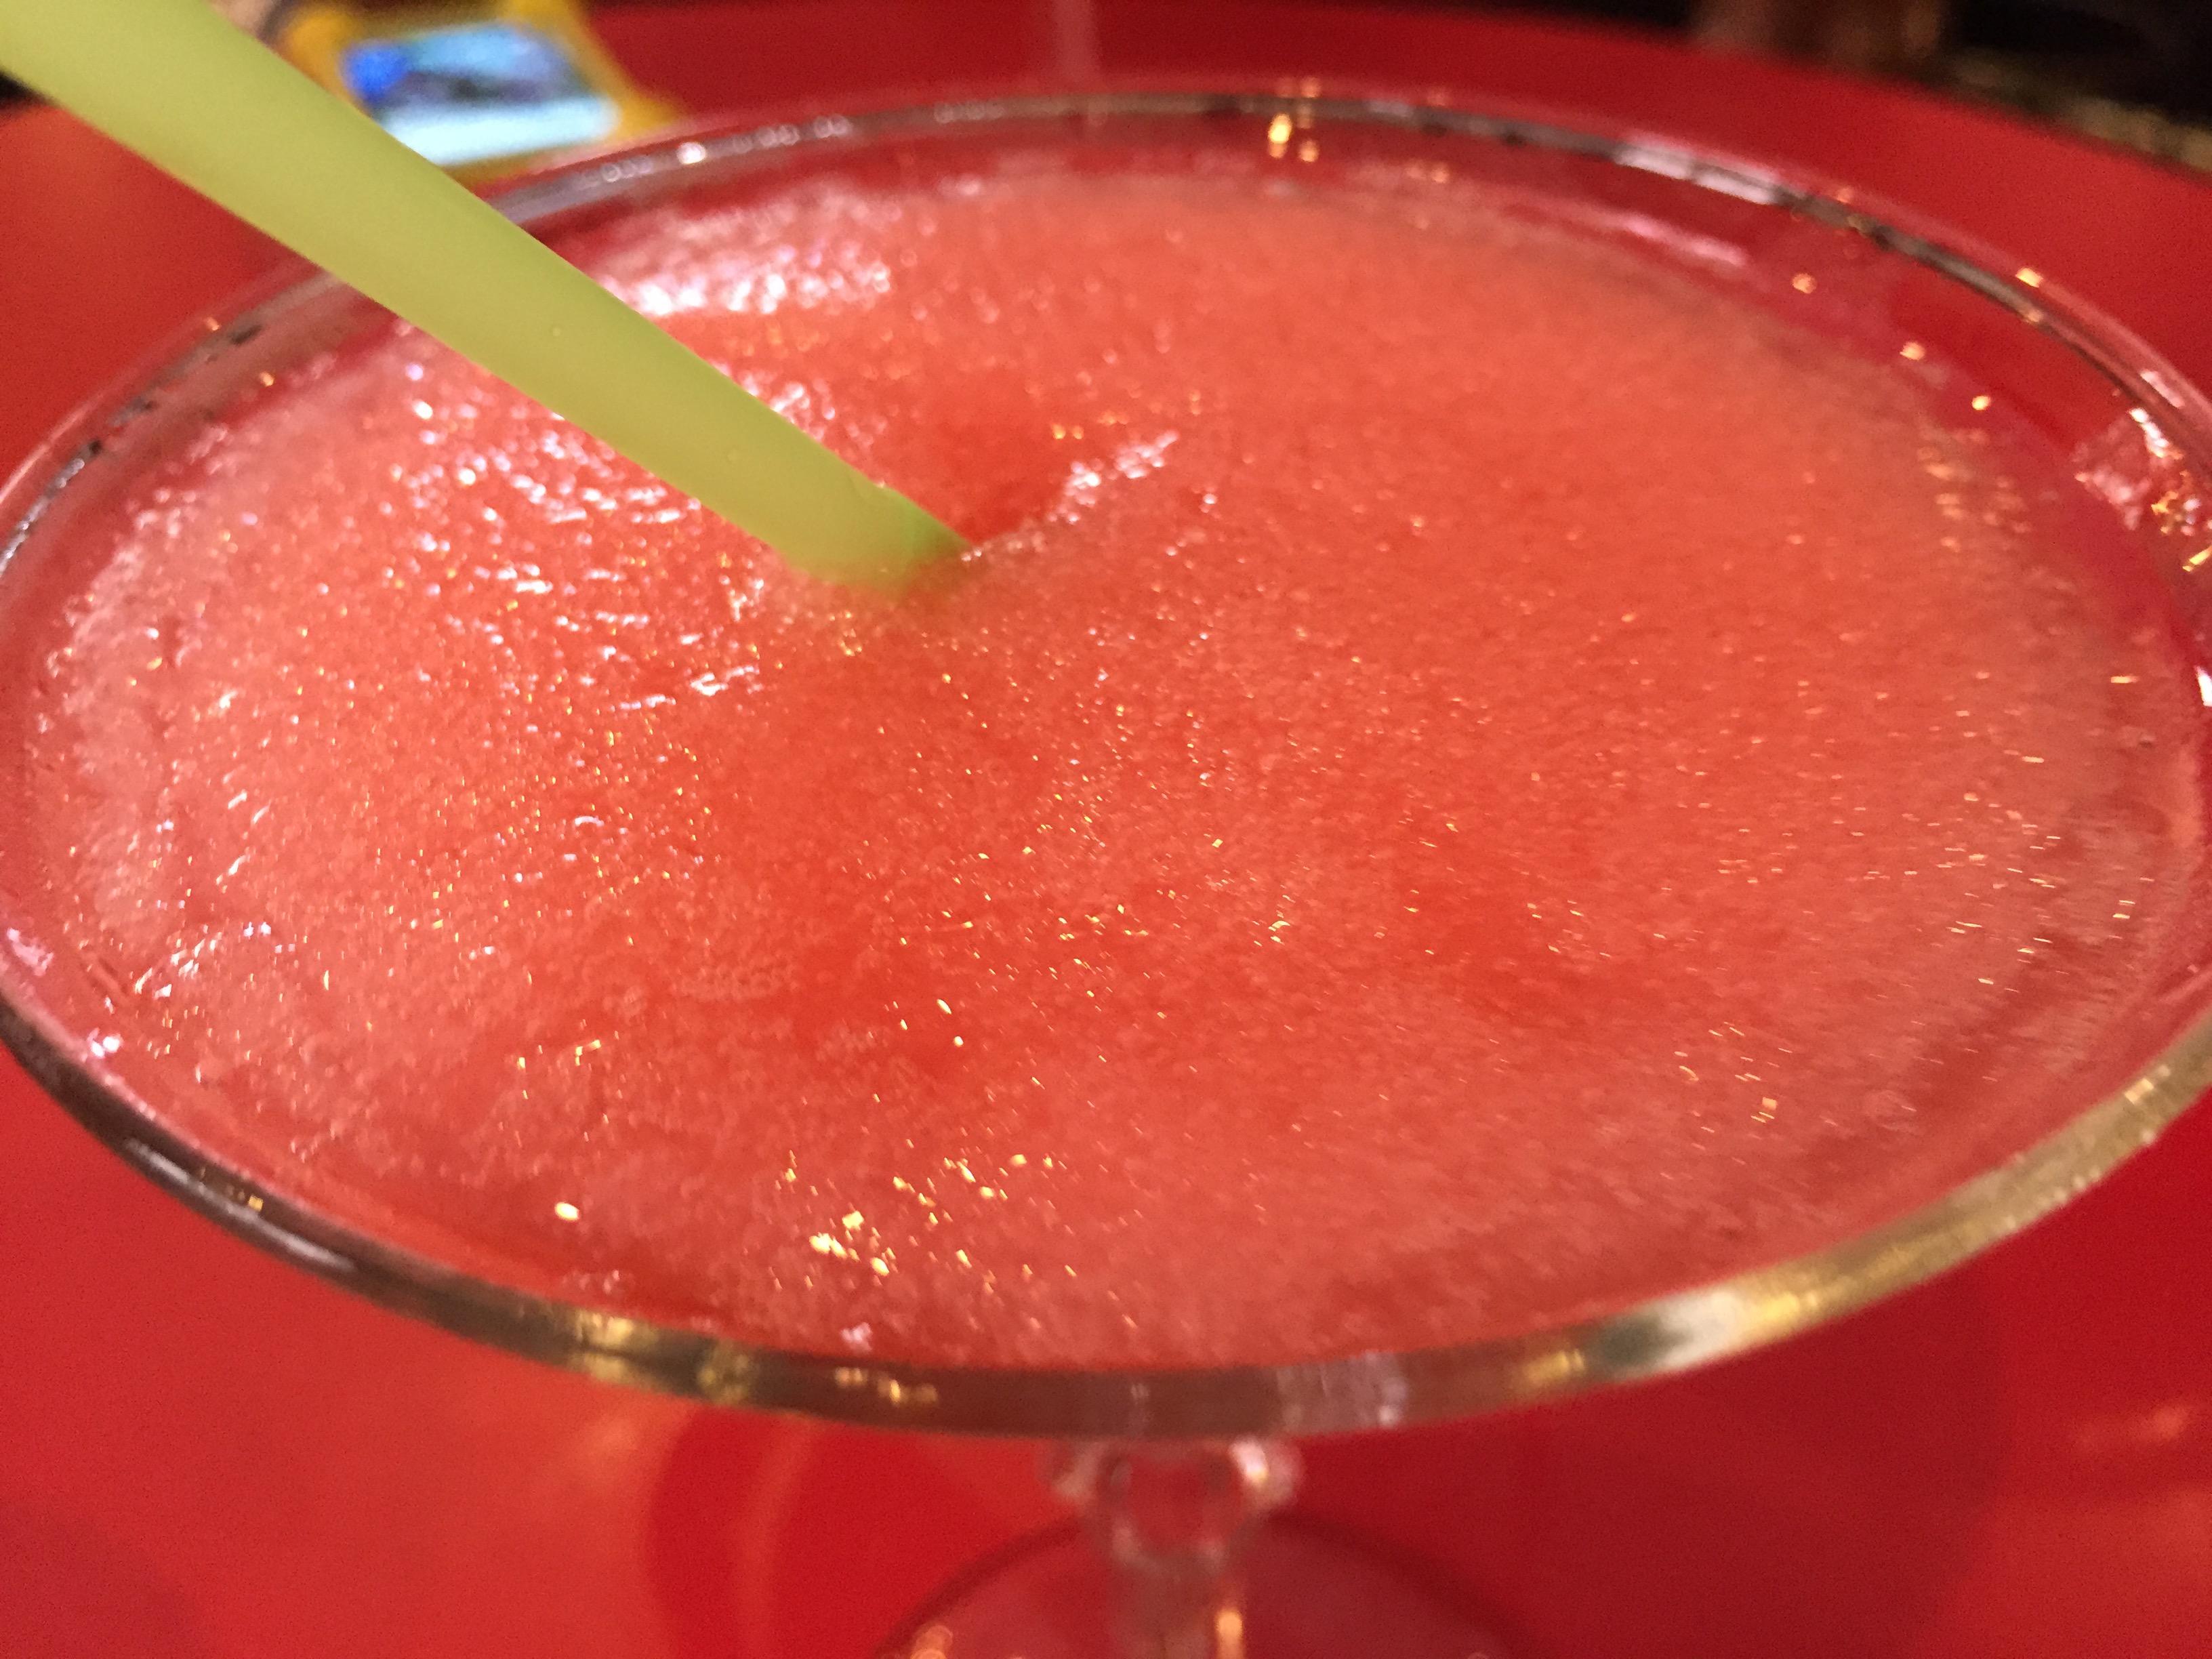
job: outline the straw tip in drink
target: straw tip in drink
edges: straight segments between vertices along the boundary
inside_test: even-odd
[[[881,485],[873,486],[892,509],[879,531],[858,544],[846,544],[831,554],[792,560],[811,574],[847,585],[867,587],[888,593],[900,592],[926,570],[957,558],[969,545],[957,532],[896,491]]]

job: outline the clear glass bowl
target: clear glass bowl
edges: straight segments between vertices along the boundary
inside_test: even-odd
[[[301,1206],[165,1127],[161,1110],[84,1037],[105,1001],[88,965],[0,951],[0,1035],[50,1092],[119,1155],[199,1210],[265,1249],[380,1303],[475,1338],[596,1376],[705,1399],[880,1425],[1025,1436],[1200,1439],[1364,1429],[1454,1416],[1688,1367],[1802,1331],[1947,1268],[2034,1221],[2141,1148],[2212,1081],[2212,979],[2179,971],[2109,1036],[2097,1074],[2069,1081],[2062,1110],[2028,1115],[2014,1143],[1982,1148],[1940,1200],[1828,1248],[1583,1322],[1505,1340],[1288,1365],[1151,1370],[1001,1370],[902,1364],[757,1347],[545,1297],[468,1276]],[[1682,248],[1814,279],[1832,318],[1921,345],[1929,361],[1965,365],[2063,453],[2174,592],[2184,626],[2212,659],[2212,621],[2198,568],[2212,556],[2212,410],[2140,343],[2025,269],[1854,197],[1668,144],[1413,102],[1283,94],[1163,93],[1008,98],[771,126],[705,128],[536,176],[496,198],[514,216],[548,231],[754,177],[881,164],[905,149],[983,140],[1110,141],[1179,135],[1280,147],[1323,135],[1335,153],[1430,161],[1662,234]],[[190,437],[245,387],[373,324],[380,314],[327,277],[292,276],[74,416],[0,489],[0,678],[25,672],[21,619],[52,601],[74,521]],[[51,872],[16,816],[0,822],[0,928],[32,920]],[[37,784],[15,755],[0,757],[0,793],[19,799]]]

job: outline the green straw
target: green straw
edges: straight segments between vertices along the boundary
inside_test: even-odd
[[[855,470],[380,128],[217,15],[205,0],[0,0],[0,68],[760,539],[802,571],[833,580],[882,585],[962,544],[958,537],[906,498]]]

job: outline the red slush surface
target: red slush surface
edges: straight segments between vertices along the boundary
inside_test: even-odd
[[[1045,164],[861,195],[821,186],[748,209],[651,214],[576,249],[623,293],[854,457],[985,541],[897,601],[816,585],[452,356],[404,332],[317,366],[235,415],[86,544],[83,587],[19,728],[43,772],[36,834],[73,881],[31,950],[93,954],[117,993],[95,1046],[160,1079],[176,1126],[216,1153],[361,1225],[509,1283],[781,1345],[926,1359],[1054,1364],[1281,1360],[1527,1329],[1814,1247],[1911,1205],[2057,1121],[2101,1037],[2167,967],[2201,840],[2192,669],[2147,590],[2100,574],[2056,484],[2015,481],[1984,431],[1942,423],[1905,378],[1635,252],[1498,213],[1460,187],[1337,178],[1270,191],[1254,169],[1078,177]]]

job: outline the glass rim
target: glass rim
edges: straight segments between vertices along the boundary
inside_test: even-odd
[[[9,957],[0,953],[0,1039],[44,1089],[111,1151],[195,1209],[261,1248],[379,1304],[472,1339],[595,1376],[697,1399],[880,1427],[1019,1437],[1201,1437],[1337,1432],[1457,1417],[1684,1370],[1790,1336],[1910,1286],[1992,1247],[2066,1202],[2150,1142],[2212,1085],[2212,1012],[2194,1021],[2122,1086],[2087,1104],[2055,1132],[1912,1212],[1828,1246],[1580,1322],[1507,1337],[1280,1364],[1100,1369],[940,1365],[775,1348],[565,1302],[466,1274],[320,1214],[195,1147],[121,1085],[97,1076]],[[1303,116],[1565,153],[1665,177],[1846,231],[1961,284],[2067,347],[2139,406],[2154,406],[2197,454],[2212,454],[2212,410],[2172,368],[2121,326],[1980,245],[1861,196],[1689,144],[1429,100],[1328,94],[1307,82],[1256,92],[1117,91],[962,99],[766,125],[744,120],[702,125],[529,175],[491,198],[518,220],[586,208],[703,164],[1002,123]],[[255,337],[272,315],[337,289],[333,279],[292,267],[81,407],[0,488],[0,577],[53,501],[158,392]]]

